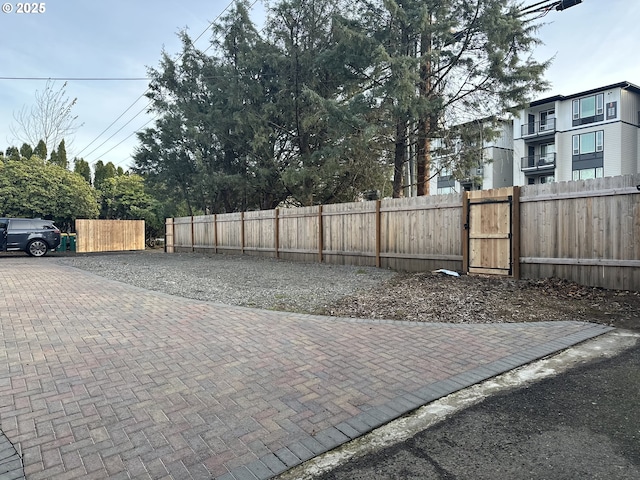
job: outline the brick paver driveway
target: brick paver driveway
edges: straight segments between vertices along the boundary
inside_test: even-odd
[[[328,318],[233,307],[170,296],[107,280],[86,272],[58,265],[54,258],[0,257],[0,427],[22,456],[27,479],[121,478],[230,479],[267,478],[436,398],[606,331],[606,327],[575,322],[481,325],[417,324]]]

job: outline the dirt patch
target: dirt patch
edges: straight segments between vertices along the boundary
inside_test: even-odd
[[[522,280],[476,276],[451,277],[441,274],[420,273],[398,275],[369,290],[348,296],[327,307],[323,313],[330,315],[366,318],[379,318],[429,322],[471,323],[524,322],[563,320],[573,320],[595,322],[622,328],[640,330],[640,292],[616,291],[583,286],[560,279]]]

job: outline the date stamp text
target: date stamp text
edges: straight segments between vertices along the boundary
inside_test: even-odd
[[[6,2],[2,4],[2,12],[6,14],[14,13],[19,14],[41,14],[46,12],[46,2],[20,3],[14,3]]]

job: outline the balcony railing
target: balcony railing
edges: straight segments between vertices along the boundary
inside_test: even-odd
[[[527,123],[521,126],[521,136],[524,137],[537,136],[550,134],[554,134],[556,130],[556,118],[550,118],[543,122],[535,122]]]
[[[556,162],[556,153],[549,153],[544,155],[537,155],[522,157],[521,162],[521,169],[524,171],[536,170],[551,169],[555,168]]]

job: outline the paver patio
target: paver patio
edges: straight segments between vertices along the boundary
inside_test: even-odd
[[[479,325],[428,324],[342,319],[241,308],[181,298],[137,288],[57,264],[54,258],[0,257],[0,428],[22,457],[26,479],[76,479],[266,479],[441,396],[608,331],[608,327],[576,322]]]

